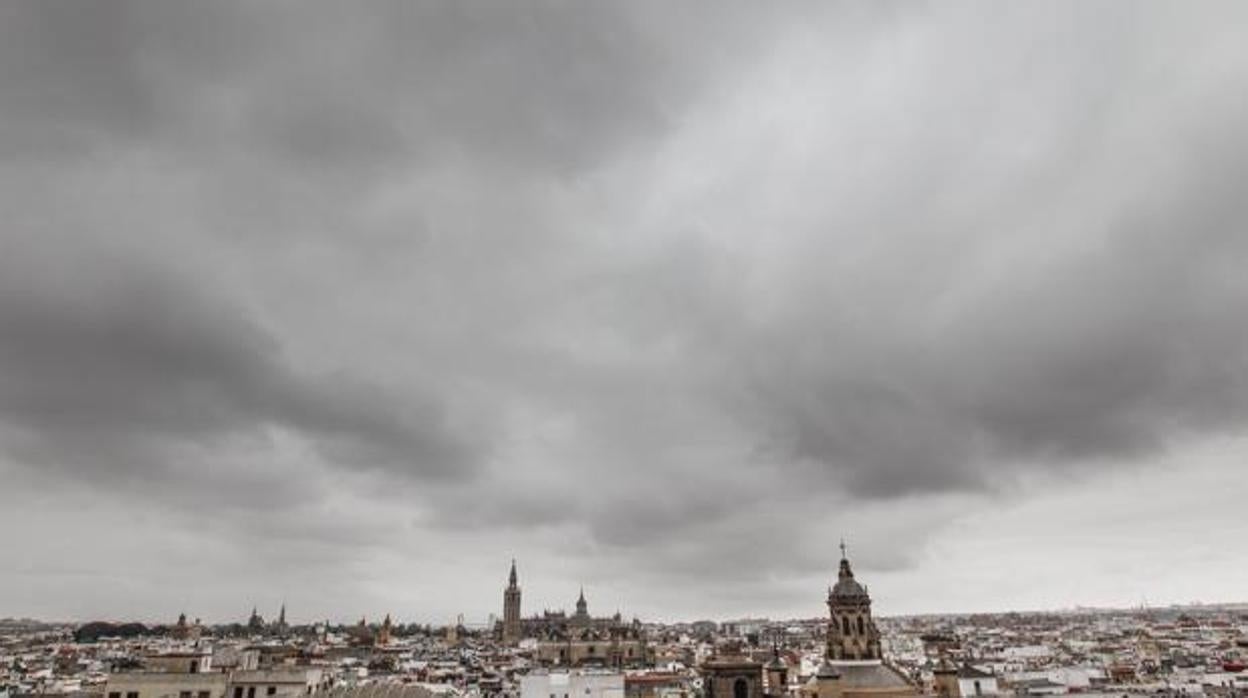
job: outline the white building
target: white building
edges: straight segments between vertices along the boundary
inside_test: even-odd
[[[957,676],[959,695],[964,697],[983,696],[995,696],[1002,693],[998,684],[997,677],[976,667],[964,664],[959,670]]]
[[[108,676],[103,698],[292,698],[301,697],[327,687],[328,678],[321,668],[294,668],[227,672],[179,671],[150,671],[115,673]]]
[[[587,671],[575,671],[563,673],[533,673],[520,678],[520,698],[624,698],[624,677],[623,673]]]
[[[308,694],[328,686],[328,680],[322,669],[299,667],[235,672],[230,675],[229,698],[294,698]]]
[[[224,698],[229,680],[228,674],[220,673],[158,672],[134,672],[118,673],[109,675],[104,691],[105,698]]]

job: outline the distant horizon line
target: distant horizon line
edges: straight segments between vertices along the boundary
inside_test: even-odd
[[[875,617],[882,619],[894,619],[1020,615],[1060,615],[1080,613],[1146,612],[1200,609],[1227,611],[1248,610],[1248,600],[1207,602],[1197,601],[1151,605],[1120,606],[1112,605],[1077,605],[1057,608],[984,611],[939,611],[897,614],[881,614]],[[176,616],[170,621],[146,619],[135,617],[106,617],[47,619],[30,616],[6,615],[0,618],[0,623],[31,622],[49,625],[78,625],[95,622],[112,623],[139,623],[155,627],[176,625]],[[721,619],[707,617],[681,620],[647,619],[633,615],[628,620],[635,618],[645,623],[665,625],[685,625],[704,622],[712,622],[719,625],[743,622],[791,623],[825,620],[821,615],[801,617],[774,618],[763,616],[739,616]],[[287,625],[292,627],[311,626],[326,622],[340,626],[357,624],[355,620],[318,619],[309,621],[290,621],[288,612]],[[199,620],[203,626],[247,625],[247,615],[241,616],[239,620],[212,621],[187,613],[188,620]],[[451,622],[432,622],[416,620],[403,620],[393,612],[388,612],[394,625],[418,624],[438,628],[451,627]],[[470,629],[489,627],[489,617],[501,618],[501,614],[490,613],[485,621],[463,622],[463,626]],[[378,623],[388,614],[382,613],[375,621],[367,621],[367,614],[360,614],[369,624]],[[266,626],[274,622],[265,620]],[[522,617],[532,618],[537,614]]]

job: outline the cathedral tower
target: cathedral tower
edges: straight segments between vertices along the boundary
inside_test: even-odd
[[[882,660],[879,632],[871,617],[871,600],[865,587],[858,583],[855,579],[842,542],[841,547],[842,554],[837,583],[829,591],[827,602],[830,614],[828,626],[826,656],[832,660]]]
[[[581,621],[589,621],[589,615],[587,607],[587,602],[584,595],[584,590],[582,585],[576,604],[576,613],[574,618]]]
[[[520,618],[521,592],[518,582],[515,560],[513,558],[510,572],[508,585],[504,591],[503,632],[503,642],[508,645],[517,643],[520,639]]]

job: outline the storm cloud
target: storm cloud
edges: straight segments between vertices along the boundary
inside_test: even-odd
[[[14,485],[2,497],[10,522],[29,516],[58,532],[56,550],[20,541],[0,588],[15,592],[13,613],[169,614],[188,604],[222,615],[297,589],[309,613],[349,616],[393,607],[414,618],[496,610],[488,573],[514,555],[557,604],[556,584],[597,583],[638,610],[669,616],[765,612],[814,614],[841,535],[851,538],[860,569],[907,593],[971,511],[1078,501],[1082,490],[1133,473],[1233,475],[1232,459],[1203,458],[1212,445],[1241,437],[1248,408],[1248,206],[1248,54],[1234,28],[1246,10],[1235,4],[1070,3],[944,8],[900,4],[728,3],[712,14],[663,3],[565,4],[47,3],[9,3],[0,12],[0,471]],[[151,535],[153,550],[191,540],[203,557],[186,568],[219,580],[190,599],[163,590],[181,581],[134,548],[95,554],[71,532],[94,516],[122,535]],[[952,598],[933,593],[893,607],[927,610]],[[1023,590],[986,602],[994,608],[1036,599]],[[45,597],[26,591],[31,579],[56,580]],[[1135,512],[1135,501],[1107,496],[1102,506]],[[692,583],[708,587],[697,597],[669,590]],[[60,560],[83,558],[67,582]]]

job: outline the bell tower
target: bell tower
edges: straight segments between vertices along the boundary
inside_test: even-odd
[[[840,547],[842,552],[837,583],[829,590],[827,602],[830,614],[828,623],[826,657],[835,661],[882,660],[879,632],[871,617],[871,602],[867,589],[856,581],[842,540]]]
[[[517,643],[520,639],[520,618],[521,590],[518,584],[518,579],[515,561],[513,558],[510,570],[508,584],[504,591],[503,627],[502,638],[504,644],[512,645]]]

